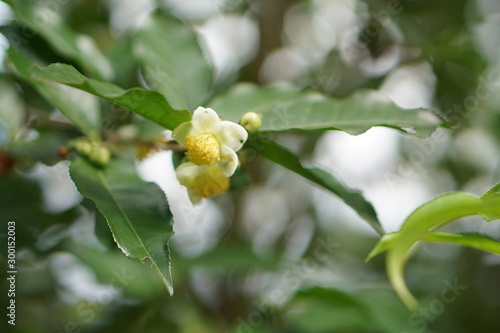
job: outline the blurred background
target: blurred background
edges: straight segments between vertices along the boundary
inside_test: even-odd
[[[407,268],[407,282],[422,303],[421,311],[409,313],[388,284],[383,255],[365,265],[364,259],[379,238],[375,232],[342,201],[282,168],[257,157],[247,167],[252,183],[194,207],[175,178],[171,152],[143,154],[137,160],[138,171],[145,180],[157,182],[167,194],[175,220],[171,249],[175,294],[171,297],[150,267],[127,260],[115,245],[100,214],[96,214],[94,205],[80,196],[68,175],[68,162],[58,155],[58,148],[81,134],[28,85],[16,80],[16,90],[23,91],[19,102],[25,110],[22,132],[9,147],[8,123],[0,121],[0,211],[2,245],[6,239],[7,221],[16,221],[18,270],[16,290],[17,324],[7,332],[395,332],[500,332],[500,257],[454,245],[423,244]],[[285,84],[301,89],[313,89],[340,99],[361,88],[380,89],[404,108],[428,107],[454,126],[453,130],[440,128],[429,138],[416,138],[388,128],[374,128],[358,137],[335,131],[313,133],[293,132],[275,135],[275,139],[300,155],[305,162],[324,166],[351,187],[359,189],[374,205],[386,232],[395,231],[413,210],[436,195],[460,189],[480,195],[500,181],[500,2],[494,0],[388,1],[334,0],[80,0],[46,0],[37,2],[76,32],[90,36],[109,60],[115,74],[113,82],[126,88],[145,84],[131,50],[135,34],[153,11],[162,11],[180,19],[195,29],[205,52],[216,68],[215,91],[221,91],[242,80],[266,85]],[[12,41],[5,38],[11,32],[24,37],[23,46],[39,57],[41,63],[70,62],[38,34],[27,36],[7,2],[0,2],[1,99],[16,98],[10,83],[13,79],[3,60]],[[144,122],[135,122],[125,110],[105,103],[107,131],[123,138],[147,137],[150,129]],[[473,231],[500,239],[500,224],[469,217],[446,228],[452,232]],[[3,275],[0,282],[3,306],[7,282]],[[0,274],[6,272],[4,244]]]

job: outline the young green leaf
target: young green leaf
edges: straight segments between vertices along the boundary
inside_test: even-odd
[[[125,108],[154,122],[168,129],[174,129],[180,123],[191,120],[191,113],[187,110],[176,110],[171,107],[163,95],[159,92],[140,88],[133,88],[126,90],[111,83],[89,79],[79,72],[72,66],[65,64],[55,63],[43,69],[35,67],[31,70],[31,74],[34,79],[41,81],[50,81],[55,82],[79,89],[100,97]]]
[[[30,72],[31,68],[35,67],[32,60],[21,51],[10,48],[7,53],[11,68],[15,74],[33,86],[38,92],[42,96],[74,124],[84,133],[89,136],[93,136],[99,131],[101,122],[100,115],[100,107],[97,98],[87,93],[51,82],[43,82],[32,79]]]
[[[79,34],[71,30],[71,28],[65,24],[64,20],[58,12],[54,11],[52,7],[44,5],[40,2],[20,1],[13,1],[12,6],[17,17],[20,21],[32,30],[30,33],[36,32],[45,38],[53,48],[63,55],[70,58],[75,61],[94,76],[100,79],[110,79],[114,76],[112,67],[108,60],[99,50],[93,39],[86,35]]]
[[[500,254],[500,241],[494,239],[486,235],[474,233],[464,233],[456,234],[440,232],[435,232],[429,231],[423,236],[422,241],[456,244],[478,249],[497,254]],[[399,235],[399,232],[385,234],[377,243],[364,261],[367,262],[377,255],[386,251],[392,248],[396,239]]]
[[[292,152],[284,147],[273,141],[264,137],[255,137],[248,140],[247,147],[251,148],[257,153],[274,162],[296,173],[335,194],[348,205],[356,211],[356,213],[366,220],[380,235],[385,233],[379,221],[376,213],[372,205],[364,198],[360,192],[348,188],[328,172],[320,168],[314,167],[304,167],[297,156]]]
[[[134,52],[143,69],[145,79],[152,89],[158,90],[164,94],[172,107],[176,109],[182,109],[186,108],[192,110],[206,102],[210,96],[213,73],[211,67],[201,49],[195,33],[181,22],[171,17],[167,17],[157,14],[152,15],[139,32],[135,41]]]
[[[415,210],[406,220],[402,226],[400,232],[395,236],[387,236],[375,248],[369,256],[370,258],[379,253],[389,248],[387,256],[387,269],[390,280],[396,291],[404,303],[411,309],[417,309],[418,303],[408,289],[404,280],[403,271],[405,265],[418,241],[425,240],[429,235],[429,231],[436,230],[457,219],[471,215],[496,216],[500,215],[500,196],[494,191],[489,191],[490,195],[479,198],[467,193],[459,192],[449,193],[438,197],[426,203]],[[488,250],[495,250],[495,247],[492,248],[491,243],[483,240],[479,245],[484,247]],[[431,237],[450,240],[452,238],[438,234]],[[461,240],[469,244],[473,244],[471,236],[469,239]],[[459,244],[458,237],[454,241]]]
[[[291,129],[314,130],[336,129],[353,134],[360,134],[374,126],[384,126],[394,128],[404,132],[414,133],[420,136],[425,136],[431,133],[440,123],[439,118],[427,109],[404,110],[391,101],[389,97],[380,92],[373,90],[362,90],[344,99],[337,99],[325,96],[319,93],[297,91],[280,87],[261,87],[250,84],[239,84],[227,92],[214,99],[209,106],[215,110],[226,120],[237,122],[244,113],[255,112],[261,116],[262,122],[261,132],[268,132],[283,131]]]
[[[425,241],[446,243],[462,245],[465,246],[478,249],[496,254],[500,254],[500,241],[485,235],[474,233],[465,233],[455,234],[440,232],[429,232],[425,237]]]
[[[168,207],[165,195],[156,185],[142,181],[136,174],[133,162],[115,159],[104,169],[97,168],[82,157],[71,162],[70,174],[80,193],[94,202],[99,210],[105,217],[118,246],[127,257],[137,261],[144,262],[146,258],[151,262],[151,266],[158,274],[170,293],[173,294],[168,243],[173,233],[172,228],[172,217]]]
[[[484,200],[486,200],[489,198],[499,197],[500,195],[500,183],[498,183],[486,193],[482,196],[483,201]],[[482,215],[483,219],[484,219],[489,222],[494,221],[500,219],[500,215]]]

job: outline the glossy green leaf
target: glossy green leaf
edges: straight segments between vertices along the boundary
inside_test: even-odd
[[[428,237],[430,231],[436,230],[457,219],[471,215],[496,216],[500,215],[500,195],[489,195],[479,198],[470,194],[461,192],[455,192],[440,196],[426,203],[415,210],[406,220],[397,236],[388,236],[380,242],[387,244],[378,244],[370,255],[370,257],[385,250],[389,247],[387,258],[387,269],[390,280],[396,291],[404,303],[411,309],[417,309],[418,303],[406,286],[403,275],[404,267],[411,254],[414,247],[419,241],[424,240]],[[472,238],[466,239],[462,238],[463,242],[478,245]],[[491,249],[491,242],[483,241],[481,245]],[[430,236],[450,240],[450,236],[438,235]],[[454,241],[458,243],[458,237]]]
[[[380,234],[385,234],[381,226],[376,213],[373,207],[362,195],[359,191],[350,189],[343,184],[330,173],[320,168],[314,167],[304,167],[297,156],[289,150],[273,141],[264,137],[255,137],[248,140],[247,147],[251,148],[257,153],[274,162],[296,173],[335,194],[354,210],[363,218]]]
[[[151,267],[158,273],[171,295],[173,292],[170,265],[170,256],[168,246],[168,242],[172,235],[172,219],[164,193],[155,184],[143,182],[136,174],[134,162],[114,159],[105,169],[97,168],[82,158],[78,158],[70,165],[70,174],[80,193],[94,202],[99,210],[105,217],[117,244],[124,254],[131,259],[142,262],[148,259],[151,263]]]
[[[20,51],[10,48],[7,52],[11,67],[15,74],[32,85],[45,99],[62,113],[68,119],[87,135],[92,136],[99,131],[100,125],[100,107],[97,98],[79,90],[49,82],[41,82],[32,79],[29,73],[30,69],[35,66],[31,60]]]
[[[24,103],[20,94],[15,85],[15,82],[6,76],[1,74],[0,79],[0,99],[2,102],[0,106],[0,122],[4,122],[8,131],[8,138],[10,141],[14,140],[24,121],[25,111]],[[0,142],[2,139],[0,136]]]
[[[155,14],[150,17],[137,35],[134,48],[135,54],[142,66],[145,79],[152,89],[158,90],[164,94],[172,107],[176,109],[186,109],[193,110],[207,101],[211,93],[212,69],[201,49],[194,31],[176,19]]]
[[[110,101],[150,120],[168,129],[173,129],[182,122],[189,121],[191,117],[191,113],[187,110],[174,110],[160,92],[138,88],[133,88],[126,90],[111,83],[89,79],[79,72],[73,67],[69,65],[56,63],[49,66],[43,69],[36,67],[31,70],[32,77],[37,80],[44,81],[51,81],[77,88]]]
[[[46,39],[54,49],[63,55],[75,61],[94,76],[100,79],[110,79],[114,76],[112,67],[108,60],[99,50],[94,40],[89,36],[76,33],[65,23],[63,18],[58,12],[54,11],[52,6],[48,6],[38,1],[33,2],[27,1],[13,1],[13,8],[19,21],[26,25],[31,30],[28,36],[34,32],[38,33]]]
[[[248,112],[254,112],[261,115],[262,121],[261,132],[283,131],[292,129],[311,130],[321,130],[332,129],[344,131],[351,134],[360,134],[374,126],[384,126],[423,136],[430,134],[440,123],[438,117],[428,110],[423,109],[407,110],[400,108],[387,96],[380,92],[373,90],[363,90],[343,99],[336,99],[312,92],[301,92],[280,87],[261,87],[250,84],[239,84],[229,91],[215,99],[209,106],[215,110],[226,120],[238,122],[241,116]]]

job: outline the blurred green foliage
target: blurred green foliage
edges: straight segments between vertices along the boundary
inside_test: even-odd
[[[343,108],[374,107],[359,91],[380,90],[396,70],[417,64],[427,64],[436,83],[427,86],[432,96],[428,108],[448,122],[446,139],[425,141],[401,135],[393,171],[397,174],[396,191],[407,178],[397,167],[407,165],[430,178],[423,185],[430,193],[463,190],[482,193],[500,181],[500,100],[498,96],[498,4],[495,0],[428,1],[358,0],[335,2],[340,13],[347,7],[355,19],[347,25],[344,39],[322,21],[308,26],[307,15],[319,15],[329,1],[257,0],[217,0],[212,11],[202,6],[183,9],[182,1],[149,1],[146,10],[140,4],[134,14],[134,1],[10,1],[1,3],[12,19],[3,21],[0,30],[9,46],[0,76],[0,165],[1,277],[2,308],[7,308],[7,221],[16,221],[16,327],[9,325],[3,316],[0,326],[8,332],[322,332],[356,333],[395,332],[500,332],[500,263],[498,256],[447,244],[424,244],[407,266],[407,283],[422,304],[414,313],[406,309],[390,286],[385,271],[385,258],[377,257],[366,265],[363,261],[380,236],[362,227],[354,214],[327,216],[328,207],[295,172],[336,194],[374,225],[380,223],[370,203],[321,169],[303,166],[300,161],[311,161],[324,133],[296,131],[269,135],[291,151],[266,138],[269,149],[260,154],[292,171],[278,168],[255,153],[260,137],[254,137],[240,156],[242,167],[232,178],[232,192],[210,201],[175,226],[169,251],[165,245],[170,237],[171,213],[156,185],[140,182],[133,170],[125,177],[115,163],[105,172],[108,179],[124,178],[111,189],[119,204],[145,234],[155,230],[147,225],[163,213],[164,232],[146,236],[159,246],[158,255],[171,255],[174,296],[170,296],[148,262],[142,265],[126,258],[116,244],[105,217],[92,201],[78,197],[68,174],[67,160],[74,160],[77,153],[63,151],[72,139],[85,135],[107,146],[114,157],[129,161],[128,167],[153,152],[172,147],[159,136],[162,129],[151,121],[170,128],[190,117],[181,109],[192,109],[216,96],[208,105],[219,106],[227,119],[236,121],[241,113],[261,107],[271,115],[277,103],[287,103],[293,107],[289,124],[275,124],[268,118],[268,129],[277,131],[302,128],[292,123],[320,92],[323,100],[351,101]],[[260,43],[251,47],[258,50],[225,72],[211,59],[208,41],[201,42],[201,27],[219,17],[250,17],[259,29]],[[415,117],[416,113],[393,119],[401,107],[378,99],[374,109],[384,115],[353,127],[358,133],[376,124],[411,132],[420,125],[429,131],[437,126],[435,118]],[[41,79],[59,81],[42,70],[33,75],[31,65],[45,66],[55,62],[67,63],[93,81],[83,84],[86,92]],[[257,84],[275,83],[270,74],[278,65],[266,66],[274,51],[289,47],[304,57],[297,63],[288,63],[273,77],[286,79],[286,87],[260,88]],[[484,231],[492,242],[500,237],[498,224],[475,220],[449,226],[449,232]],[[152,96],[160,97],[166,111],[183,113],[172,123],[158,116],[162,108],[155,108],[147,121],[128,111],[138,112]],[[244,101],[230,94],[214,96],[228,87],[252,80],[258,93]],[[312,129],[337,128],[330,124],[326,107]],[[310,44],[300,46],[288,30],[303,31]],[[98,168],[81,171],[80,184],[95,185],[89,176]],[[113,105],[124,91],[140,92],[118,106]],[[144,201],[156,206],[142,213],[136,206]],[[269,91],[287,92],[270,104]],[[134,19],[145,12],[155,17],[154,22]],[[425,162],[414,163],[417,151],[426,153]],[[226,50],[226,63],[239,57]],[[68,86],[78,85],[68,73]],[[306,34],[310,30],[323,32],[316,36]],[[241,47],[247,40],[232,40]],[[110,82],[119,87],[108,92]],[[335,170],[336,165],[327,165],[324,170]],[[108,189],[103,184],[97,198]],[[349,122],[358,119],[347,113]]]

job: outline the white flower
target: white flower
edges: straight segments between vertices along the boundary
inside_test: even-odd
[[[176,175],[182,185],[186,187],[193,203],[198,203],[202,198],[206,198],[221,194],[227,191],[229,187],[229,178],[236,170],[238,163],[236,152],[242,147],[248,135],[244,127],[229,121],[221,121],[216,112],[209,108],[198,107],[194,112],[191,121],[180,124],[173,132],[173,137],[183,147],[187,150],[186,155],[190,161],[183,163],[176,169]]]
[[[248,134],[243,127],[235,123],[228,121],[221,121],[219,117],[215,111],[209,108],[198,107],[194,112],[191,121],[180,124],[173,132],[173,138],[183,147],[187,150],[186,154],[192,163],[199,166],[218,163],[224,175],[228,177],[234,173],[238,164],[238,158],[235,152],[239,150],[247,139]]]
[[[194,204],[196,204],[200,202],[202,198],[207,198],[222,194],[228,190],[230,185],[229,178],[223,173],[223,169],[220,168],[220,164],[216,163],[209,165],[201,165],[203,166],[196,165],[190,162],[183,163],[176,169],[176,175],[181,185],[185,186],[188,190],[189,197]]]

